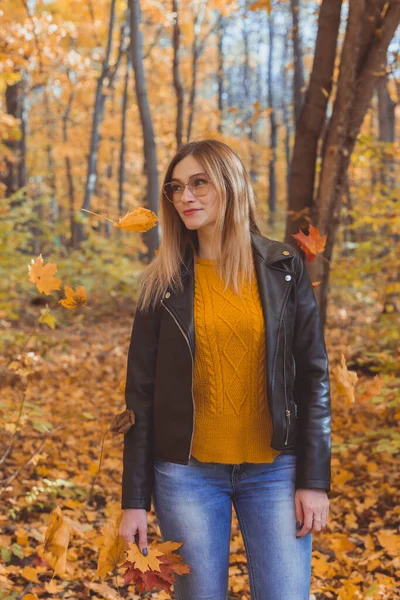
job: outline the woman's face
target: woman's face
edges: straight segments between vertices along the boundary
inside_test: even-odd
[[[187,228],[191,230],[195,230],[213,228],[215,224],[218,212],[218,203],[217,192],[213,184],[210,183],[207,195],[200,197],[194,196],[187,186],[185,187],[181,199],[181,201],[173,204]],[[192,156],[188,155],[175,165],[172,175],[171,181],[177,180],[181,184],[187,184],[190,178],[196,175],[207,174],[201,164]],[[187,214],[184,212],[190,209],[197,209],[195,212]]]

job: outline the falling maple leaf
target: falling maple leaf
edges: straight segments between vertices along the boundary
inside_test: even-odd
[[[103,218],[111,222],[115,226],[128,231],[145,232],[149,230],[156,225],[158,218],[156,214],[152,211],[143,207],[136,207],[133,211],[129,212],[123,217],[119,219],[118,223],[109,218],[104,215],[99,215],[91,211],[84,209],[80,209],[89,213]]]
[[[69,541],[71,527],[64,518],[61,508],[57,506],[50,515],[50,521],[45,534],[45,542],[37,547],[37,554],[51,566],[52,566],[56,575],[63,576],[65,572],[67,552]]]
[[[319,284],[320,286],[322,282],[321,280],[317,280],[319,281],[311,282],[312,283],[312,287],[314,288],[319,286]]]
[[[310,222],[309,227],[309,236],[305,235],[304,232],[300,231],[296,234],[292,234],[294,238],[298,244],[305,253],[308,262],[312,262],[316,258],[317,254],[322,253],[325,248],[326,243],[327,235],[321,237],[317,228],[315,228]]]
[[[350,371],[347,369],[345,356],[341,352],[341,365],[336,365],[332,370],[336,380],[336,389],[337,393],[345,396],[349,400],[351,404],[355,404],[355,392],[354,394],[355,385],[358,380],[358,376],[356,372]]]
[[[148,209],[142,207],[138,207],[132,211],[127,213],[124,217],[120,218],[117,226],[123,229],[130,231],[143,232],[147,231],[156,225],[158,218],[156,214],[152,211]]]
[[[55,325],[56,321],[55,317],[52,314],[48,306],[48,304],[45,309],[41,310],[41,317],[37,320],[41,323],[48,325],[51,329],[55,329]]]
[[[54,275],[57,271],[57,266],[53,263],[43,264],[42,254],[40,254],[34,262],[33,258],[30,265],[28,265],[29,276],[29,280],[36,285],[39,292],[49,295],[51,294],[52,290],[56,290],[60,289],[61,281],[60,279],[54,277]]]
[[[66,297],[58,302],[63,306],[68,309],[73,309],[77,308],[81,306],[86,306],[87,302],[86,292],[84,286],[78,285],[75,292],[72,288],[68,286],[64,286],[64,290]]]

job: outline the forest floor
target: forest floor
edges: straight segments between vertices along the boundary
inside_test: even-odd
[[[13,446],[3,465],[2,479],[16,475],[0,496],[0,599],[85,598],[173,598],[173,594],[161,592],[136,593],[134,585],[124,586],[121,567],[117,576],[95,577],[101,541],[102,526],[120,514],[122,435],[106,436],[101,469],[90,498],[89,493],[97,474],[103,439],[113,417],[125,409],[121,384],[125,379],[126,359],[132,320],[131,316],[117,317],[104,312],[64,328],[51,330],[31,340],[15,361],[30,370],[20,427],[15,435]],[[339,377],[342,386],[332,385],[332,478],[329,521],[326,528],[313,536],[312,599],[395,599],[400,575],[400,551],[399,518],[400,514],[398,404],[399,379],[389,370],[375,377],[370,369],[372,358],[367,351],[366,330],[353,319],[350,338],[348,322],[338,315],[326,337],[332,371],[338,366],[343,352],[349,369],[357,372],[359,378],[355,386],[345,371],[332,377],[332,384]],[[53,571],[39,563],[36,549],[43,539],[51,512],[57,505],[74,525],[68,551],[65,578],[52,577]],[[236,516],[233,512],[229,577],[230,599],[250,600],[246,555]],[[1,416],[7,433],[1,444],[1,454],[9,444],[23,395],[18,376],[4,366],[12,357],[5,356],[3,367]],[[162,539],[153,510],[149,515],[149,542]]]

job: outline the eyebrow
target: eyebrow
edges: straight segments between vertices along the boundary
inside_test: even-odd
[[[189,179],[189,180],[196,176],[203,175],[207,175],[206,173],[202,172],[201,173],[197,173],[190,176]],[[179,178],[173,177],[172,176],[171,181],[179,181],[180,183],[184,183]]]

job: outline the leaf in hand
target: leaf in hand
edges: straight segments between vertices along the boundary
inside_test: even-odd
[[[43,261],[42,254],[40,254],[35,261],[31,260],[31,265],[28,265],[29,276],[29,280],[34,283],[39,291],[47,295],[51,295],[52,290],[56,290],[60,289],[61,280],[53,276],[57,271],[57,266],[53,263],[49,263],[44,266]]]
[[[114,569],[123,562],[125,558],[126,542],[119,534],[119,527],[122,516],[121,512],[113,523],[104,525],[102,529],[103,535],[102,545],[99,556],[96,574],[101,577],[105,577],[109,571]]]
[[[133,581],[136,585],[140,594],[158,588],[171,593],[171,586],[175,578],[173,573],[184,574],[190,572],[190,567],[183,562],[182,556],[173,554],[173,551],[181,547],[183,543],[169,541],[159,544],[153,542],[148,549],[148,556],[144,557],[138,547],[134,548],[134,543],[129,543],[128,558],[121,566],[128,568],[124,575],[124,579],[125,585]]]

